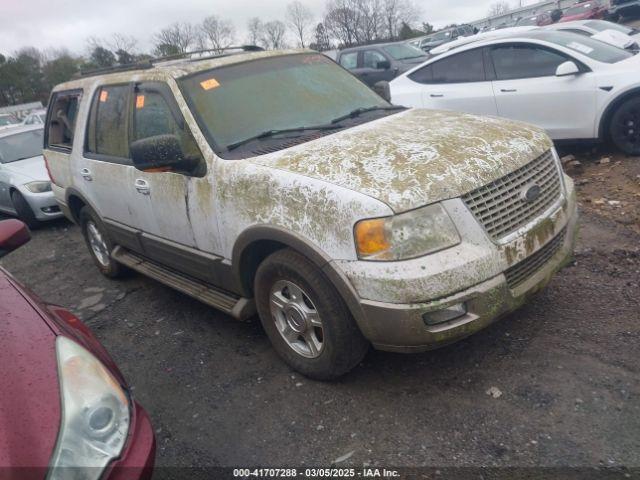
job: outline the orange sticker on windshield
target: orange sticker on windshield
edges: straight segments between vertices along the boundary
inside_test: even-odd
[[[102,90],[100,94],[100,102],[102,102],[103,103],[107,101],[108,97],[108,91],[104,90]]]
[[[143,95],[137,95],[136,100],[136,109],[143,109],[145,104],[145,96]]]
[[[216,88],[220,86],[219,82],[214,78],[212,78],[205,81],[200,82],[201,87],[205,90],[210,90]]]

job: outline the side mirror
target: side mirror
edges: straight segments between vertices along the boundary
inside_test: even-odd
[[[8,220],[0,221],[0,258],[15,250],[28,242],[31,237],[28,227],[21,221],[14,219],[10,219]]]
[[[375,68],[383,70],[387,70],[391,68],[391,64],[390,61],[385,60],[383,61],[378,61]]]
[[[567,61],[558,66],[556,72],[556,76],[558,77],[575,75],[581,72],[578,67],[575,63],[571,61]]]
[[[146,138],[132,142],[130,148],[131,157],[134,165],[138,170],[146,171],[158,169],[161,170],[175,169],[179,170],[185,168],[185,161],[181,146],[180,141],[176,135],[166,134]]]

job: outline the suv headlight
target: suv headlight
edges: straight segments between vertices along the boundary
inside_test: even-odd
[[[356,247],[360,260],[389,261],[405,260],[418,257],[457,245],[461,240],[456,228],[445,210],[439,203],[390,217],[362,220],[355,225],[355,235]]]
[[[60,335],[56,341],[58,371],[62,402],[60,431],[50,465],[48,480],[71,478],[98,479],[109,462],[120,455],[127,439],[130,422],[130,406],[128,397],[117,381],[101,362],[83,347],[66,337]]]
[[[43,193],[52,191],[51,182],[47,181],[34,181],[24,185],[26,189],[33,193]]]

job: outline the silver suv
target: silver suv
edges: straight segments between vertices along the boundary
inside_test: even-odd
[[[195,59],[189,56],[86,77],[58,86],[51,97],[45,135],[45,154],[57,199],[66,215],[81,226],[93,259],[102,273],[113,278],[132,268],[242,320],[257,313],[275,349],[290,366],[310,377],[329,380],[347,372],[362,360],[370,345],[385,351],[421,352],[464,338],[513,310],[542,288],[571,256],[576,227],[576,202],[572,181],[563,174],[551,141],[541,129],[511,121],[456,113],[393,107],[330,59],[312,51],[246,52]]]

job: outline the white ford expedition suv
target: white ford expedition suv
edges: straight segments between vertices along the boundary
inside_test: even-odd
[[[49,104],[44,152],[57,200],[67,217],[80,224],[93,259],[102,273],[115,278],[127,269],[136,270],[241,320],[258,314],[275,349],[290,366],[312,378],[331,379],[350,371],[363,357],[370,345],[383,350],[405,352],[425,351],[468,336],[515,309],[546,284],[571,256],[576,228],[576,201],[572,181],[563,173],[551,141],[542,130],[522,123],[463,114],[392,106],[341,67],[319,53],[298,51],[250,52],[150,62],[113,72],[88,75],[56,87]]]

